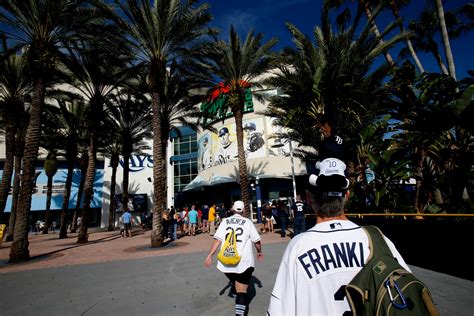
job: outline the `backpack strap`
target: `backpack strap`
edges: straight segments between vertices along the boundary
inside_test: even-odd
[[[384,255],[393,256],[392,252],[385,241],[382,233],[378,227],[371,225],[362,226],[368,237],[369,241],[370,254],[367,261],[371,259],[375,252],[379,256]]]

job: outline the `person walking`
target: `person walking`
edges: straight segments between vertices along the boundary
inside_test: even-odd
[[[209,233],[212,237],[215,233],[216,229],[216,204],[214,203],[213,202],[209,210],[209,214],[208,218],[209,224]]]
[[[124,213],[122,216],[122,221],[124,226],[125,232],[125,237],[132,237],[131,225],[134,221],[132,216],[130,213],[128,208],[125,208]]]
[[[281,229],[280,233],[282,238],[286,237],[286,231],[289,218],[289,216],[287,210],[287,206],[283,200],[279,200],[277,204],[277,213],[279,220],[279,224]]]
[[[198,224],[198,212],[195,208],[195,205],[192,205],[191,209],[188,213],[189,223],[189,234],[193,236],[197,233],[196,232]]]
[[[170,224],[169,209],[165,209],[167,210],[163,210],[162,217],[163,238],[165,241],[169,236],[170,228]]]
[[[187,216],[187,212],[185,207],[182,207],[180,213],[179,211],[180,220],[179,218],[180,234],[180,238],[186,236],[186,232],[187,228],[186,224]]]
[[[177,230],[179,215],[173,205],[172,207],[171,205],[169,214],[170,222],[170,226],[171,230],[170,231],[170,235],[171,241],[173,241],[177,239]]]
[[[349,181],[345,175],[346,166],[341,160],[334,158],[328,158],[317,164],[319,175],[311,175],[310,183],[316,186],[313,192],[315,203],[316,225],[305,233],[297,235],[289,242],[283,256],[272,292],[267,314],[273,316],[283,315],[287,316],[296,315],[341,315],[350,313],[351,309],[344,292],[344,288],[362,268],[367,261],[370,253],[368,236],[360,226],[348,219],[344,213],[344,206],[349,196]],[[384,236],[392,254],[406,270],[411,271],[392,242]]]
[[[183,207],[183,208],[180,214],[180,217],[182,221],[182,226],[181,230],[182,236],[183,237],[189,234],[189,224],[188,211],[188,207]]]
[[[264,215],[266,219],[266,224],[269,232],[273,233],[274,232],[273,221],[274,220],[273,216],[273,212],[271,207],[269,204],[265,204],[264,211]]]
[[[219,221],[218,226],[227,216],[227,211],[224,205],[225,204],[220,204],[220,205],[217,210],[218,214],[218,217]]]
[[[201,211],[202,213],[201,220],[202,218],[202,232],[204,233],[208,233],[209,231],[209,208],[207,204],[205,204],[202,209]]]
[[[225,265],[218,261],[217,264],[217,269],[224,273],[234,287],[236,292],[235,309],[235,314],[239,316],[244,315],[248,309],[247,289],[251,279],[255,264],[255,259],[252,247],[252,242],[256,249],[258,261],[263,261],[264,256],[262,250],[261,239],[256,227],[250,219],[242,216],[244,209],[244,203],[241,201],[235,201],[233,208],[235,214],[223,220],[218,228],[209,252],[204,262],[205,267],[210,267],[212,263],[212,258],[218,248],[222,247],[226,239],[227,235],[233,233],[237,244],[237,250],[241,257],[240,262],[236,265]]]
[[[293,213],[294,221],[293,228],[294,226],[294,236],[298,235],[298,234],[306,231],[306,228],[305,215],[308,211],[308,207],[306,203],[302,200],[301,195],[298,194],[296,198],[295,202],[292,203],[291,209]]]

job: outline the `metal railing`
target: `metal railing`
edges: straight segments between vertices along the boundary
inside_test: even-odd
[[[439,214],[429,213],[362,213],[352,214],[350,213],[345,216],[362,218],[367,216],[368,217],[381,217],[379,216],[388,217],[386,216],[391,217],[391,216],[398,217],[474,217],[474,214],[459,214],[443,213]]]
[[[463,214],[457,213],[456,214],[450,213],[442,213],[438,214],[430,213],[346,213],[345,215],[349,217],[355,217],[359,218],[370,217],[405,217],[403,218],[410,217],[470,217],[474,218],[474,214],[462,213]],[[305,217],[315,217],[315,214],[305,214]]]

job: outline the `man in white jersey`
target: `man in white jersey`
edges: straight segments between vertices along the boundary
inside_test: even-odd
[[[252,245],[256,248],[258,261],[263,261],[263,255],[260,237],[256,228],[251,220],[242,216],[244,209],[244,203],[241,201],[236,201],[233,206],[234,215],[223,219],[217,231],[214,235],[214,240],[208,255],[204,261],[204,265],[209,268],[212,263],[212,258],[217,249],[224,244],[227,234],[234,232],[234,235],[237,239],[237,250],[241,257],[240,262],[236,265],[225,265],[218,261],[217,266],[218,270],[223,271],[233,285],[237,294],[236,298],[235,315],[244,315],[248,307],[247,290],[250,281],[254,270],[255,262]]]
[[[334,158],[328,158],[316,164],[319,170],[319,176],[314,175],[310,176],[310,183],[316,186],[314,192],[316,216],[316,225],[307,231],[296,236],[291,240],[286,249],[282,259],[272,293],[267,315],[271,316],[282,315],[288,316],[295,315],[319,315],[323,316],[336,315],[343,315],[351,310],[345,294],[345,287],[361,269],[369,257],[369,248],[368,237],[362,228],[349,220],[344,214],[344,205],[349,196],[348,186],[349,182],[345,175],[346,166],[341,160]],[[385,237],[387,243],[394,256],[405,269],[410,270],[392,242]]]

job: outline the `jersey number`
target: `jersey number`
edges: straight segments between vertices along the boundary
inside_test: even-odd
[[[225,238],[226,240],[228,235],[229,234],[233,232],[235,237],[236,237],[236,242],[242,242],[242,240],[238,238],[243,234],[243,229],[240,227],[234,230],[232,227],[227,227],[227,229],[228,233],[226,233]]]
[[[343,285],[334,293],[334,299],[337,301],[343,301],[346,296],[345,287],[347,286]],[[352,311],[345,311],[343,314],[343,316],[353,316],[353,315]]]

